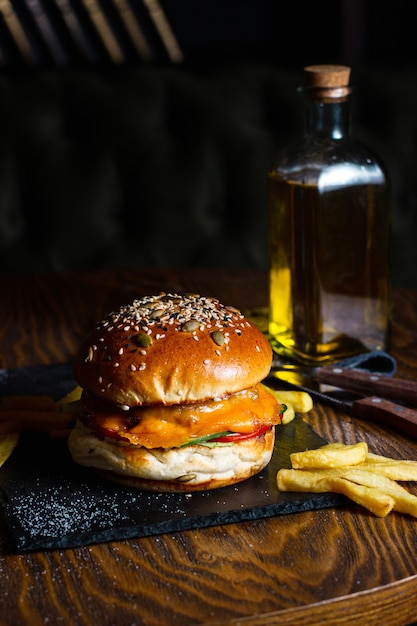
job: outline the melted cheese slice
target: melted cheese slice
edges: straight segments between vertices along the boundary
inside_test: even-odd
[[[194,438],[225,431],[231,431],[241,433],[251,433],[263,425],[276,425],[282,421],[282,407],[271,394],[259,384],[248,390],[234,394],[224,399],[197,404],[162,406],[147,406],[132,408],[127,412],[111,408],[91,409],[86,401],[87,416],[84,420],[86,426],[102,435],[119,439],[131,444],[143,446],[147,448],[168,448],[181,446]]]

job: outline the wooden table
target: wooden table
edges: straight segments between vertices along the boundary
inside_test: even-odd
[[[56,624],[115,626],[187,626],[201,624],[238,626],[346,624],[351,622],[400,626],[417,620],[417,520],[395,513],[381,520],[352,504],[344,508],[326,509],[145,538],[113,542],[73,549],[17,554],[8,553],[4,532],[0,545],[1,596],[0,623],[9,626]],[[267,304],[267,282],[264,274],[212,271],[137,270],[129,271],[0,277],[0,366],[4,368],[69,360],[82,336],[103,313],[138,296],[161,291],[191,291],[214,296],[242,308]],[[417,443],[399,434],[359,421],[317,404],[306,418],[318,434],[330,441],[354,442],[365,439],[373,452],[417,459]],[[417,377],[417,293],[395,289],[392,353],[397,359],[400,375]]]

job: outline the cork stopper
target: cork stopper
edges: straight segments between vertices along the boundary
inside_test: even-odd
[[[312,65],[304,68],[306,84],[311,87],[325,88],[344,87],[349,85],[350,74],[351,70],[349,66],[335,65]]]
[[[349,82],[351,69],[347,66],[339,65],[312,65],[304,68],[305,82],[307,87],[315,91],[315,98],[325,102],[337,99],[345,99],[350,92]]]

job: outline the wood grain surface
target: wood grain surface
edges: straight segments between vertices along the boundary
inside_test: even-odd
[[[395,513],[382,520],[353,504],[344,507],[307,512],[133,540],[120,541],[74,549],[18,554],[10,552],[3,528],[0,544],[0,569],[1,581],[0,624],[7,626],[56,624],[116,626],[187,626],[205,624],[210,626],[333,625],[360,622],[367,625],[401,626],[417,620],[417,520]],[[129,271],[0,277],[0,366],[4,368],[70,360],[80,339],[105,312],[129,301],[133,297],[161,291],[190,291],[217,296],[227,303],[243,308],[266,306],[267,300],[267,276],[252,272],[141,270]],[[324,439],[349,443],[364,439],[372,452],[417,459],[417,443],[407,437],[317,404],[305,419]],[[399,375],[417,379],[417,293],[394,289],[392,352],[397,359]]]

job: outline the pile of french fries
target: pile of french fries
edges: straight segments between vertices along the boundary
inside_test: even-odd
[[[417,461],[407,460],[398,460],[370,453],[365,441],[352,445],[331,443],[317,449],[290,454],[292,469],[280,469],[277,474],[277,486],[280,491],[320,493],[329,492],[342,494],[379,517],[384,517],[394,510],[417,518],[417,498],[396,481],[417,481]]]
[[[277,486],[280,491],[315,493],[333,492],[345,495],[354,502],[362,506],[377,516],[384,517],[394,510],[417,517],[417,498],[396,481],[417,481],[417,461],[394,459],[370,453],[365,441],[352,445],[334,443],[328,444],[318,449],[292,453],[290,457],[292,469],[280,469],[277,474]],[[283,424],[289,423],[297,413],[306,413],[312,409],[313,403],[311,396],[304,392],[270,390],[280,403],[285,404],[287,408],[284,414]]]
[[[68,395],[57,401],[47,396],[6,396],[0,399],[0,467],[4,464],[18,444],[20,432],[46,432],[53,438],[62,438],[67,437],[74,422],[74,408],[81,395],[81,388],[76,386]]]

